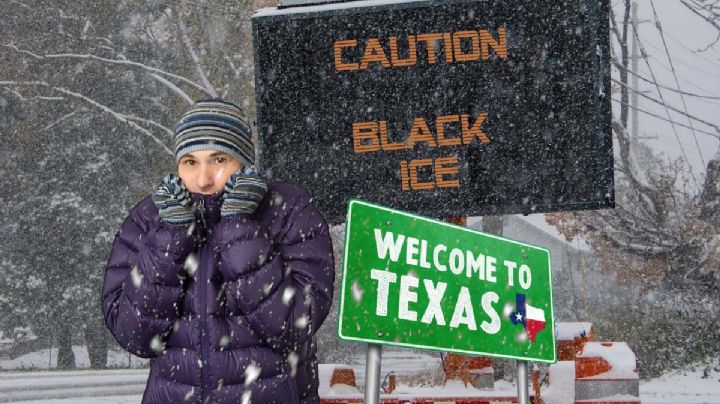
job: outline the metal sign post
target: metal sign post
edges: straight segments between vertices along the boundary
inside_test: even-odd
[[[529,404],[528,381],[528,361],[516,360],[517,385],[518,399],[518,404]]]
[[[382,345],[368,344],[367,348],[366,359],[365,382],[366,382],[364,400],[364,404],[379,404],[379,400],[381,360]]]

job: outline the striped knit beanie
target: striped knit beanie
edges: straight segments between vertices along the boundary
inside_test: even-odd
[[[180,119],[174,128],[176,162],[179,162],[182,156],[193,151],[207,149],[222,151],[227,153],[241,161],[246,166],[252,166],[255,162],[255,153],[251,130],[244,120],[240,108],[234,104],[218,99],[197,101]]]

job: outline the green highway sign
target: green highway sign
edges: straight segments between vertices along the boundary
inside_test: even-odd
[[[385,344],[551,363],[557,359],[552,299],[550,259],[548,250],[538,247],[354,199],[350,201],[348,210],[339,313],[338,334],[341,339],[376,344]]]

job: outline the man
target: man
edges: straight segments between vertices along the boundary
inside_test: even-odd
[[[236,105],[219,100],[207,100],[196,102],[175,127],[177,175],[167,175],[156,192],[136,204],[117,233],[107,265],[102,294],[102,307],[106,324],[120,345],[137,356],[153,359],[142,403],[319,403],[314,335],[327,315],[332,301],[334,274],[332,247],[327,225],[306,192],[294,184],[279,182],[266,185],[253,166],[255,156],[251,133]]]

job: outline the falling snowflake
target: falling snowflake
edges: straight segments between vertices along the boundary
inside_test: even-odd
[[[290,365],[291,371],[290,375],[291,377],[295,377],[297,369],[297,365],[299,361],[299,357],[297,353],[293,351],[288,354],[287,360],[289,365]]]
[[[302,329],[306,327],[307,327],[309,320],[307,316],[305,315],[304,315],[300,317],[295,321],[295,326],[298,328]]]
[[[156,353],[160,353],[164,352],[165,348],[165,343],[162,339],[160,335],[156,335],[151,339],[150,343],[150,347],[152,351]]]
[[[196,223],[193,221],[188,227],[186,234],[186,236],[190,237],[192,234],[195,228]]]
[[[133,265],[132,269],[131,270],[131,279],[132,283],[135,288],[139,288],[142,282],[143,278],[143,276],[139,269],[137,265]]]
[[[197,257],[198,256],[194,253],[190,253],[187,257],[184,263],[184,268],[186,271],[190,276],[194,276],[197,270],[199,265]]]
[[[293,287],[289,286],[287,287],[286,287],[283,293],[282,300],[283,304],[288,305],[289,305],[295,293],[295,289]]]
[[[263,286],[262,290],[264,295],[269,295],[272,290],[273,282],[269,282],[264,285]]]
[[[247,367],[244,372],[245,380],[245,387],[249,386],[257,380],[261,373],[261,369],[255,362],[251,362]]]
[[[191,400],[194,395],[194,387],[191,387],[191,388],[186,394],[184,398],[184,401],[188,401]]]
[[[356,279],[352,284],[351,289],[353,298],[356,303],[360,303],[362,299],[364,291],[363,291],[359,285],[359,284]]]
[[[513,312],[515,308],[512,303],[508,303],[503,306],[503,315],[505,318],[509,317],[512,312]]]
[[[221,350],[225,349],[229,344],[230,342],[230,336],[228,335],[223,335],[220,340],[219,343]]]
[[[261,251],[258,257],[258,263],[257,261],[258,266],[260,266],[264,265],[267,259],[267,255],[262,251]]]

